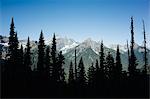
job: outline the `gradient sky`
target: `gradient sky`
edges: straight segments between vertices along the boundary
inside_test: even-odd
[[[11,17],[14,17],[15,29],[18,33],[19,39],[27,39],[28,35],[33,40],[38,40],[40,33],[41,29],[43,30],[44,36],[46,40],[52,38],[54,31],[58,35],[65,37],[72,38],[77,41],[82,41],[89,37],[97,41],[104,40],[104,45],[115,44],[125,44],[127,39],[130,41],[130,17],[133,16],[134,18],[134,23],[135,39],[136,43],[141,44],[143,40],[142,25],[142,19],[145,19],[146,31],[149,45],[150,37],[150,0],[0,0],[0,34],[7,36],[9,35],[9,31],[11,19]]]

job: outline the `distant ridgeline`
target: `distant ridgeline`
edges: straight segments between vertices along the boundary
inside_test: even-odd
[[[135,97],[133,98],[142,97],[149,97],[149,88],[150,60],[150,49],[147,48],[146,43],[146,39],[144,21],[143,22],[143,36],[144,46],[140,46],[134,42],[134,38],[133,21],[133,17],[131,17],[131,43],[129,48],[128,41],[126,45],[113,45],[113,47],[106,47],[103,43],[103,41],[99,42],[94,41],[89,38],[82,42],[77,42],[72,39],[65,38],[61,38],[54,35],[52,39],[48,41],[44,41],[44,36],[42,30],[38,41],[30,41],[29,37],[25,40],[18,40],[17,33],[15,29],[13,17],[10,26],[10,33],[9,37],[4,36],[0,35],[0,65],[2,69],[2,98],[19,97],[57,97]]]

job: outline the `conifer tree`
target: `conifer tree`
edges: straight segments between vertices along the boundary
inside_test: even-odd
[[[100,56],[100,73],[101,79],[104,79],[105,77],[105,58],[104,53],[103,40],[101,43],[100,50],[100,54],[99,52]]]
[[[95,85],[95,72],[96,74],[95,69],[92,62],[92,65],[89,67],[88,72],[88,83],[89,87],[94,87]]]
[[[19,70],[18,66],[20,61],[21,60],[18,60],[20,54],[17,52],[19,52],[18,45],[19,44],[17,34],[14,30],[15,26],[14,25],[14,21],[12,17],[11,25],[10,26],[10,30],[9,43],[8,42],[9,47],[8,51],[10,52],[8,53],[9,59],[9,63],[11,64],[8,64],[12,66],[10,67],[9,65],[7,69],[11,70],[9,72],[12,77],[16,77],[18,74],[17,73]]]
[[[15,42],[16,35],[15,34],[14,27],[15,29],[13,17],[12,19],[10,27],[10,30],[9,43],[8,42],[9,46],[9,53],[10,57],[14,58],[13,53],[14,49],[15,51],[16,45],[18,42]]]
[[[31,51],[30,42],[29,36],[27,42],[26,46],[25,55],[24,54],[25,60],[24,58],[25,71],[27,74],[30,70],[31,72],[31,53],[30,49]]]
[[[70,63],[69,73],[69,77],[68,82],[69,86],[73,86],[74,84],[74,80],[75,82],[74,78],[73,65],[72,60]]]
[[[147,59],[148,61],[147,57],[147,53],[146,40],[145,28],[144,19],[143,22],[143,29],[144,41],[144,63],[145,61],[144,66],[144,71],[143,69],[144,74],[147,74],[147,67],[148,63]]]
[[[106,58],[106,66],[105,70],[107,78],[110,79],[112,78],[112,71],[114,67],[114,59],[111,53],[109,52],[108,51],[108,56]]]
[[[65,64],[64,60],[65,60],[64,56],[62,55],[62,51],[60,51],[58,55],[58,63],[57,61],[58,67],[57,67],[58,69],[57,73],[58,71],[58,81],[62,82],[60,83],[65,83],[65,74],[63,66]]]
[[[86,77],[84,65],[82,58],[82,56],[79,62],[78,69],[78,77],[77,81],[80,88],[85,88],[86,84]]]
[[[118,77],[116,78],[120,79],[122,72],[122,65],[120,55],[119,49],[119,45],[117,45],[117,50],[116,57],[115,70],[112,70],[116,72],[115,73],[114,77]]]
[[[50,78],[50,71],[51,62],[50,58],[51,60],[50,51],[50,47],[48,45],[46,49],[45,62],[45,76],[48,78]]]
[[[57,82],[58,77],[57,74],[58,76],[57,71],[57,62],[56,49],[56,41],[55,32],[54,34],[52,43],[51,52],[52,64],[51,65],[50,72],[53,74],[51,75],[52,79],[50,79],[54,82]]]
[[[133,27],[134,29],[133,24],[133,17],[131,17],[131,49],[130,54],[131,52],[130,60],[130,64],[128,68],[128,69],[130,76],[131,76],[135,75],[136,69],[137,64],[138,66],[137,62],[136,55],[135,57],[134,50],[134,43],[135,45],[134,38],[134,32]]]
[[[42,30],[41,29],[40,39],[39,37],[38,51],[38,58],[37,69],[39,73],[43,73],[41,72],[44,71],[44,62],[45,50],[45,46],[43,34]]]

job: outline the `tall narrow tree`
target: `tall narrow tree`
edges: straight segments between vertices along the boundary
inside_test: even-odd
[[[69,76],[68,83],[70,87],[74,85],[75,78],[74,80],[74,78],[73,65],[72,60],[70,63],[69,74]]]
[[[95,72],[96,74],[95,69],[92,62],[92,65],[89,67],[88,72],[88,84],[90,88],[94,87],[95,85]]]
[[[100,52],[100,73],[101,79],[105,78],[105,61],[104,50],[103,41],[101,41]]]
[[[25,55],[24,54],[25,60],[24,58],[25,71],[27,74],[30,70],[31,72],[31,53],[30,49],[31,51],[30,41],[29,36],[27,42],[26,46]]]
[[[121,78],[122,70],[122,65],[120,56],[119,45],[117,45],[117,49],[116,58],[115,69],[115,73],[114,78],[115,76],[118,80],[119,79]],[[114,71],[114,70],[113,69],[113,71]]]
[[[43,73],[41,72],[44,71],[44,62],[45,50],[45,46],[43,34],[42,30],[41,29],[40,39],[39,37],[38,51],[38,58],[37,69],[39,73]]]
[[[147,52],[146,43],[146,39],[145,28],[144,19],[143,21],[143,29],[144,41],[144,63],[145,61],[144,66],[144,71],[143,71],[146,75],[147,73],[147,68],[148,63],[147,59],[148,61],[147,56]]]
[[[86,84],[86,77],[84,65],[82,58],[82,56],[79,62],[78,69],[78,79],[77,79],[79,87],[81,88],[85,88]]]
[[[58,74],[58,78],[59,76],[58,80],[59,82],[64,83],[65,83],[65,74],[63,65],[65,64],[64,60],[65,60],[64,56],[62,55],[62,51],[60,51],[58,55],[58,63],[57,61],[58,67],[57,65],[58,72],[57,70]]]
[[[54,82],[56,82],[58,78],[57,73],[57,62],[56,49],[56,41],[55,32],[54,34],[52,43],[51,52],[52,62],[50,70],[52,70],[49,72],[52,72],[52,75],[51,75],[53,83]]]
[[[50,58],[51,60],[50,51],[50,47],[48,45],[46,49],[45,62],[45,69],[44,73],[45,71],[45,76],[48,78],[50,78],[50,70],[51,62]]]
[[[108,51],[108,56],[106,58],[106,67],[105,65],[106,69],[105,67],[105,72],[107,79],[112,79],[113,74],[112,76],[112,74],[114,66],[114,59],[111,53],[109,52]]]
[[[133,17],[131,17],[131,52],[130,61],[131,65],[129,65],[128,69],[130,76],[133,76],[135,74],[136,70],[136,66],[138,65],[136,61],[137,60],[135,55],[134,52],[134,43],[135,45],[134,38],[134,32],[133,27],[134,29],[133,24]]]

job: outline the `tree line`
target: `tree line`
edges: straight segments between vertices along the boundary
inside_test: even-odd
[[[43,31],[41,31],[38,43],[38,57],[37,68],[31,69],[32,64],[31,59],[32,54],[31,51],[30,38],[28,37],[27,43],[25,48],[21,45],[20,49],[17,34],[15,31],[14,21],[12,17],[10,28],[9,43],[9,48],[6,59],[0,59],[4,61],[2,68],[2,97],[61,97],[72,97],[70,98],[77,97],[149,97],[149,76],[147,73],[147,67],[148,63],[147,58],[146,41],[144,21],[143,22],[144,44],[144,70],[141,71],[135,67],[139,64],[138,63],[136,57],[134,53],[134,36],[133,17],[131,17],[131,44],[130,49],[127,42],[128,54],[128,71],[123,71],[122,66],[120,54],[119,45],[117,47],[116,55],[115,59],[109,51],[107,56],[104,53],[104,46],[102,40],[101,43],[99,55],[99,59],[97,59],[95,64],[92,63],[86,74],[86,72],[84,64],[84,60],[82,56],[78,64],[76,61],[76,47],[75,50],[75,64],[71,60],[69,68],[69,73],[65,73],[64,69],[65,59],[61,51],[57,51],[56,40],[55,33],[54,33],[52,42],[52,46],[46,46],[44,40]],[[69,75],[67,79],[66,75]]]

